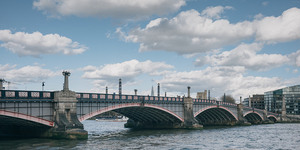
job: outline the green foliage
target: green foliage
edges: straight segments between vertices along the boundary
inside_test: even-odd
[[[236,103],[234,98],[230,95],[225,95],[225,102],[230,103],[236,104],[234,103]],[[224,95],[219,99],[222,101],[224,101]]]

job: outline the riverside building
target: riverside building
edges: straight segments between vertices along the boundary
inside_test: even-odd
[[[294,86],[287,87],[280,89],[279,89],[272,91],[266,92],[264,93],[264,97],[265,109],[268,111],[276,113],[281,113],[282,109],[283,100],[285,101],[286,107],[286,113],[289,114],[296,115],[300,115],[299,107],[300,103],[300,85],[296,85]]]
[[[257,94],[253,95],[252,97],[250,97],[244,99],[243,104],[244,106],[253,107],[259,109],[265,109],[264,99],[264,95],[262,94]],[[250,98],[250,100],[248,99]],[[250,103],[251,101],[251,105]]]

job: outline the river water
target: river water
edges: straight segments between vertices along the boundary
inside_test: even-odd
[[[185,150],[192,149],[211,149],[244,150],[251,149],[264,150],[283,149],[300,150],[300,124],[277,124],[259,125],[236,127],[218,128],[214,128],[199,130],[137,130],[123,128],[124,122],[102,122],[90,120],[83,121],[85,128],[89,133],[89,138],[86,140],[60,140],[38,139],[14,139],[7,140],[1,139],[0,144],[0,150],[11,149],[48,149],[52,150],[61,149],[83,149],[87,150],[94,149],[155,149],[159,150],[164,149],[181,149]]]

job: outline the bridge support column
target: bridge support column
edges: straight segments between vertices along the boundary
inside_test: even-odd
[[[285,97],[283,94],[282,99],[282,108],[280,120],[282,122],[287,122],[288,120],[286,113],[286,104]]]
[[[237,116],[238,118],[237,125],[251,125],[251,123],[250,123],[244,118],[243,111],[243,104],[239,103],[241,104],[237,104]]]
[[[190,96],[190,87],[188,87],[188,97],[185,97],[184,100],[184,128],[193,128],[198,129],[203,128],[203,126],[199,124],[197,120],[194,118],[193,109],[193,100]]]
[[[55,124],[54,128],[50,129],[48,133],[45,136],[53,138],[64,139],[86,139],[88,135],[86,130],[84,130],[83,125],[78,119],[77,117],[76,106],[77,101],[76,97],[76,93],[68,89],[68,76],[71,74],[68,72],[62,72],[65,77],[64,90],[60,91],[56,91],[54,94],[54,120]]]
[[[273,124],[274,122],[269,119],[268,119],[267,115],[268,117],[267,111],[265,108],[263,111],[263,124]]]

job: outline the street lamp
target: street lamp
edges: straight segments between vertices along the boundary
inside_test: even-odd
[[[45,82],[42,82],[42,91],[44,91]]]

